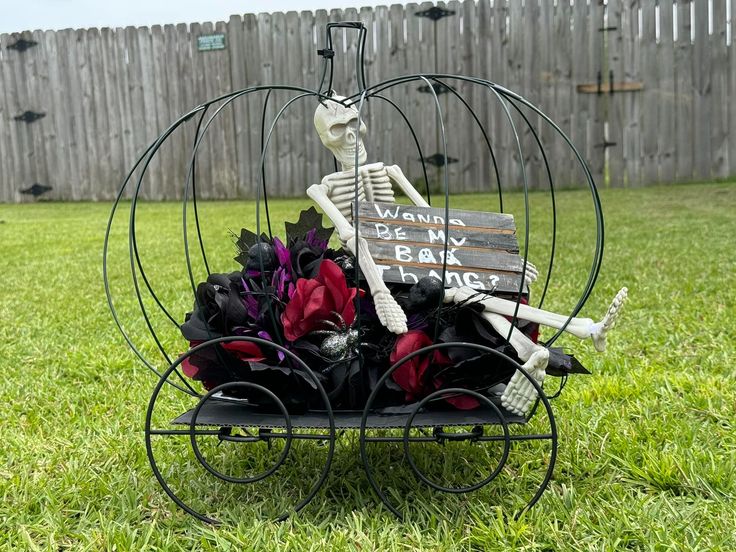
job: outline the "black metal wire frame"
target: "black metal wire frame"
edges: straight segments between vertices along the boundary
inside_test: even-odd
[[[129,245],[131,260],[131,270],[136,296],[147,328],[167,364],[170,360],[154,329],[144,304],[138,279],[139,274],[148,293],[156,304],[174,325],[179,325],[158,298],[142,264],[137,245],[135,219],[137,203],[146,171],[152,159],[162,144],[180,125],[199,114],[198,131],[192,153],[184,197],[184,207],[188,198],[188,189],[192,187],[192,201],[196,202],[196,187],[188,182],[194,178],[197,151],[211,123],[225,107],[234,100],[256,93],[280,90],[299,93],[298,99],[313,97],[323,101],[335,99],[315,91],[295,86],[257,86],[227,94],[200,105],[182,117],[169,127],[154,144],[146,150],[125,180],[114,203],[108,224],[105,240],[103,268],[107,298],[117,325],[138,357],[151,369],[152,365],[134,345],[124,329],[115,310],[108,275],[108,252],[109,236],[116,210],[135,171],[141,167],[132,199],[129,223]],[[436,74],[420,74],[395,78],[365,89],[362,95],[365,102],[374,97],[385,100],[380,93],[389,88],[419,80],[450,81],[454,80],[479,85],[492,91],[492,95],[499,101],[506,100],[519,112],[524,107],[539,116],[566,142],[581,166],[590,190],[596,215],[596,246],[587,281],[584,289],[568,318],[568,322],[579,313],[591,293],[599,271],[603,252],[603,220],[599,197],[591,174],[580,154],[558,126],[542,112],[522,97],[487,80],[456,75]],[[261,168],[265,165],[270,137],[287,107],[298,98],[291,98],[272,122],[262,149]],[[256,187],[257,194],[256,215],[260,234],[260,217],[261,191],[268,186],[263,179]],[[185,239],[185,251],[188,275],[194,292],[195,286],[188,246]],[[199,222],[196,229],[203,261],[207,261]],[[527,216],[525,223],[525,261],[528,249],[529,220]],[[203,126],[202,121],[210,107],[221,103]],[[525,210],[528,210],[528,187],[524,170],[524,182]],[[567,323],[546,344],[551,346],[566,328]],[[551,175],[544,151],[535,132],[534,137],[543,153],[547,172]],[[417,136],[408,118],[402,116],[413,137]],[[544,291],[544,296],[550,282],[552,270],[548,270]],[[553,194],[552,199],[553,216],[556,216],[556,202]],[[356,101],[354,96],[341,101],[345,104]],[[552,232],[552,240],[556,239],[556,217]],[[445,182],[445,197],[449,198],[449,184]],[[187,236],[185,206],[183,212],[185,235]],[[549,265],[553,266],[555,253],[551,251]],[[503,104],[507,117],[512,119],[508,107]],[[495,156],[491,146],[488,155],[492,160]],[[524,117],[524,123],[531,128],[528,118]],[[414,141],[421,152],[419,138]],[[517,309],[521,299],[520,293],[517,299]],[[518,133],[513,126],[514,133],[518,141]],[[497,185],[502,189],[500,176]],[[473,110],[465,101],[466,108]]]
[[[182,231],[187,274],[196,303],[196,284],[189,241],[188,206],[191,196],[198,247],[206,272],[210,274],[197,200],[196,162],[199,149],[212,122],[233,102],[261,94],[265,96],[261,121],[260,179],[254,183],[256,225],[257,235],[261,234],[261,201],[265,210],[269,236],[272,230],[268,202],[268,186],[265,165],[272,136],[285,112],[300,100],[332,101],[357,106],[359,125],[365,108],[373,99],[386,103],[399,114],[410,133],[422,164],[427,200],[432,202],[421,140],[402,107],[384,95],[386,91],[418,81],[423,81],[431,92],[445,158],[448,152],[448,143],[441,105],[431,82],[443,84],[470,114],[483,137],[496,180],[499,208],[503,212],[503,176],[499,169],[492,139],[472,107],[449,83],[457,82],[477,86],[488,92],[488,99],[500,106],[513,135],[521,166],[525,213],[523,274],[526,274],[530,227],[529,188],[522,146],[512,110],[531,133],[541,153],[547,175],[552,209],[552,240],[545,283],[539,303],[541,309],[553,276],[557,234],[557,209],[554,181],[543,144],[526,113],[530,113],[552,128],[554,134],[566,143],[583,172],[591,197],[596,219],[595,249],[584,287],[565,323],[545,345],[551,346],[580,311],[591,294],[601,266],[604,242],[604,224],[600,200],[592,175],[583,158],[563,131],[543,112],[520,95],[488,80],[474,77],[436,73],[413,74],[387,80],[369,86],[365,79],[364,66],[365,28],[360,24],[330,25],[327,34],[327,48],[331,49],[331,27],[356,28],[361,32],[356,64],[359,86],[358,93],[339,100],[332,96],[332,58],[325,57],[321,82],[316,90],[296,86],[274,85],[254,86],[220,96],[196,107],[173,123],[144,151],[126,177],[116,197],[108,220],[103,247],[103,276],[107,301],[114,320],[128,345],[145,366],[157,375],[158,383],[152,396],[147,417],[146,442],[154,472],[165,491],[181,507],[203,521],[215,521],[189,508],[167,486],[153,460],[150,444],[151,435],[180,434],[176,432],[159,432],[150,428],[150,418],[157,398],[165,382],[186,395],[199,398],[199,409],[209,400],[221,400],[214,395],[227,387],[203,395],[195,390],[178,368],[183,360],[200,348],[227,341],[251,341],[278,348],[286,355],[293,370],[310,368],[284,347],[281,336],[274,336],[277,344],[254,338],[234,337],[213,339],[172,361],[157,332],[144,300],[146,293],[170,323],[178,327],[179,323],[159,298],[142,262],[136,232],[137,207],[148,168],[163,143],[186,122],[197,116],[196,127],[182,199]],[[128,255],[135,296],[147,330],[168,369],[162,373],[128,334],[116,309],[109,277],[109,253],[110,237],[115,217],[126,191],[133,184],[128,223]],[[540,397],[530,415],[542,404],[546,410],[553,428],[553,449],[556,453],[557,436],[549,403],[540,386],[520,367],[519,369],[538,391]],[[281,91],[292,95],[285,103],[277,107],[275,117],[267,124],[266,115],[273,93]],[[188,431],[196,457],[211,474],[220,477],[197,452],[196,436],[204,433],[197,433],[195,416]],[[445,236],[449,233],[450,183],[445,169],[443,183],[445,206]],[[330,440],[330,462],[334,445],[334,421],[327,396],[319,382],[315,380],[328,410],[332,429]],[[397,367],[414,356],[447,345],[438,343],[402,359],[381,378],[380,386]],[[555,457],[553,453],[545,481],[525,509],[530,508],[540,497],[549,480]],[[523,290],[523,279],[516,297],[516,311],[511,325],[516,323]],[[361,426],[361,455],[365,456],[365,428]],[[504,424],[505,448],[518,437],[510,437]],[[357,149],[354,200],[358,203]],[[252,384],[239,383],[269,395],[270,391]],[[364,411],[364,422],[375,395],[374,390]],[[501,354],[479,345],[464,344],[494,354]],[[284,410],[288,435],[292,435],[288,413]],[[393,512],[400,515],[386,500],[385,496],[377,489],[379,495]],[[367,464],[366,471],[374,488],[376,483]],[[404,445],[412,424],[410,419],[404,434]],[[356,208],[354,226],[359,229],[358,212]],[[456,490],[442,489],[451,492],[466,492],[469,488]],[[329,84],[326,90],[322,88],[329,73]],[[443,262],[443,278],[447,268]]]
[[[327,457],[319,478],[307,494],[291,511],[282,513],[276,520],[282,521],[303,508],[314,498],[326,480],[333,460],[336,438],[335,419],[328,396],[320,382],[308,365],[290,350],[266,340],[248,336],[227,336],[210,340],[192,348],[175,360],[161,376],[151,396],[146,414],[145,429],[145,440],[148,459],[157,480],[165,492],[178,506],[191,515],[207,523],[218,524],[219,520],[209,517],[190,506],[169,486],[156,461],[152,441],[152,437],[188,437],[195,456],[205,471],[219,479],[234,484],[248,484],[263,480],[274,473],[286,461],[293,439],[316,439],[313,433],[298,433],[293,431],[289,413],[282,401],[270,390],[262,386],[248,382],[231,382],[216,387],[200,398],[194,410],[188,429],[152,428],[152,419],[158,398],[164,385],[185,359],[204,349],[224,343],[240,341],[255,343],[261,347],[269,347],[277,350],[290,358],[295,370],[303,371],[315,386],[324,405],[324,413],[329,422],[329,434],[318,435],[319,439],[328,443]],[[207,429],[197,429],[198,416],[203,406],[209,401],[243,402],[235,399],[218,395],[223,391],[235,389],[239,387],[245,387],[253,389],[265,395],[275,403],[284,417],[285,432],[270,432],[269,439],[285,439],[285,446],[275,464],[256,476],[240,478],[232,477],[222,473],[212,467],[202,454],[197,441],[197,436],[220,435],[219,430]]]
[[[359,433],[361,458],[366,475],[373,489],[388,509],[400,519],[404,518],[403,513],[390,500],[374,475],[367,449],[367,443],[401,442],[408,462],[416,477],[422,482],[438,491],[457,494],[478,490],[495,479],[503,468],[508,458],[511,442],[549,440],[551,448],[549,462],[542,481],[531,498],[524,507],[514,515],[517,519],[537,503],[551,479],[557,457],[558,433],[551,405],[542,388],[517,362],[496,350],[476,343],[451,342],[433,344],[413,352],[399,360],[386,371],[377,382],[364,407]],[[415,405],[407,421],[401,437],[370,437],[365,433],[370,429],[369,418],[378,395],[384,391],[386,382],[398,368],[415,357],[448,348],[470,348],[513,364],[533,386],[538,396],[538,402],[544,406],[551,430],[544,434],[510,435],[503,413],[493,402],[476,390],[457,388],[441,389],[430,394]],[[418,441],[423,442],[436,440],[428,437],[409,437],[413,421],[417,414],[430,402],[452,393],[474,397],[491,408],[501,422],[503,436],[486,436],[470,433],[455,435],[458,440],[472,440],[480,442],[503,441],[504,449],[497,465],[486,478],[473,484],[462,487],[446,487],[431,480],[417,468],[409,450],[409,443]]]

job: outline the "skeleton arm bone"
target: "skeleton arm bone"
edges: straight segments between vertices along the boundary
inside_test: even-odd
[[[390,180],[395,183],[412,202],[415,205],[423,207],[429,207],[429,205],[423,197],[421,196],[404,175],[398,165],[388,166],[388,164],[385,168]]]
[[[381,274],[372,257],[366,241],[362,238],[356,237],[356,233],[354,228],[330,199],[327,194],[328,190],[324,184],[310,186],[307,190],[307,195],[318,204],[328,218],[333,222],[340,238],[351,252],[358,257],[359,266],[371,292],[379,319],[384,326],[394,333],[401,334],[407,332],[406,316],[391,294],[382,279]]]

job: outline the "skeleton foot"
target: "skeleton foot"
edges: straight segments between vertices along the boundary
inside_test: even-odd
[[[384,292],[379,292],[373,296],[374,303],[378,317],[382,325],[394,334],[403,334],[407,332],[407,322],[406,315],[390,293]]]
[[[533,385],[521,372],[517,370],[512,377],[507,386],[501,398],[502,406],[514,414],[522,416],[526,415],[529,409],[537,397],[537,392]],[[545,376],[549,357],[549,351],[544,348],[540,348],[532,354],[523,367],[532,378],[540,385],[541,385]]]
[[[601,321],[595,324],[591,332],[591,336],[595,349],[600,352],[606,351],[606,339],[608,331],[614,327],[617,318],[628,295],[628,291],[625,286],[617,294],[614,298],[607,312]]]

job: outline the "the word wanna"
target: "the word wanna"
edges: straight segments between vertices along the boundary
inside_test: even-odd
[[[392,209],[382,209],[378,204],[374,204],[375,209],[379,217],[383,219],[404,220],[412,222],[416,222],[436,224],[445,224],[445,218],[438,215],[407,212],[401,212],[401,205],[397,205]],[[454,218],[449,218],[449,225],[458,226],[467,226],[462,220]]]

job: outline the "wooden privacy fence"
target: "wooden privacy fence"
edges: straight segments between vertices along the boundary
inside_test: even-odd
[[[366,71],[369,84],[407,73],[436,72],[481,76],[522,94],[556,121],[588,161],[599,185],[626,186],[728,177],[736,174],[736,56],[727,15],[736,13],[736,0],[606,0],[525,0],[470,0],[436,4],[454,13],[436,20],[418,15],[435,5],[428,3],[326,11],[235,15],[226,23],[28,32],[0,35],[0,201],[15,202],[30,196],[19,193],[35,184],[52,188],[41,197],[60,200],[111,199],[125,174],[146,146],[180,115],[205,100],[238,89],[261,84],[291,84],[315,89],[321,65],[315,51],[323,45],[323,30],[328,21],[361,20],[368,26]],[[251,197],[258,179],[264,93],[225,107],[202,140],[196,167],[198,190],[207,198]],[[278,124],[265,160],[270,193],[295,196],[333,169],[331,158],[318,141],[311,122],[315,101],[297,101]],[[457,161],[446,165],[453,190],[489,190],[495,183],[483,138],[468,111],[450,93],[439,95],[448,136],[448,156]],[[396,113],[371,103],[367,110],[369,160],[397,163],[416,182],[423,174],[416,149]],[[510,127],[487,91],[462,83],[450,83],[473,108],[488,131],[506,188],[521,185],[519,155]],[[196,118],[174,133],[152,165],[143,195],[154,199],[179,198],[186,175]],[[417,128],[426,158],[441,152],[432,93],[421,92],[416,81],[388,93]],[[540,131],[557,186],[581,185],[583,176],[566,147],[548,128]],[[336,89],[342,93],[355,91],[354,58],[358,33],[336,33]],[[514,114],[521,136],[522,152],[532,187],[542,187],[545,176],[542,156],[530,132]],[[282,104],[295,94],[275,93],[268,99],[266,129]],[[541,119],[527,113],[535,129]],[[431,169],[430,178],[436,181],[440,169]]]

